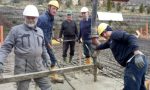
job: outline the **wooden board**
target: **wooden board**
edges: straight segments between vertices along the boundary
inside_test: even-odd
[[[5,83],[15,82],[25,80],[36,78],[44,77],[49,75],[50,74],[54,73],[55,72],[59,73],[63,73],[77,71],[84,69],[92,68],[95,66],[93,65],[80,65],[82,66],[69,67],[65,68],[61,68],[49,71],[50,70],[44,71],[31,73],[16,75],[15,75],[7,77],[0,78],[0,84]]]
[[[130,0],[111,0],[114,1],[124,2],[128,2]]]

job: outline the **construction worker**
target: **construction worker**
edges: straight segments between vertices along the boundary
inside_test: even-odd
[[[83,47],[84,53],[86,60],[85,59],[85,64],[91,64],[92,63],[91,60],[90,55],[91,57],[91,51],[90,53],[91,49],[91,18],[89,16],[89,11],[87,7],[82,7],[80,13],[81,11],[82,16],[82,20],[80,22],[80,26],[79,24],[80,28],[79,37],[78,39],[80,43],[81,41],[80,40],[82,37]]]
[[[74,20],[72,20],[72,11],[70,10],[67,11],[66,20],[63,21],[61,25],[61,28],[59,36],[59,40],[61,40],[63,34],[63,55],[62,55],[64,63],[65,62],[67,62],[67,52],[69,47],[70,47],[70,51],[69,64],[71,62],[74,55],[75,49],[75,44],[76,40],[78,37],[78,33],[77,26]]]
[[[95,50],[101,50],[109,48],[111,49],[112,53],[116,60],[121,66],[125,67],[124,76],[124,89],[122,90],[146,90],[144,83],[145,81],[145,75],[148,65],[147,61],[148,61],[146,56],[139,50],[139,47],[137,37],[134,36],[136,35],[133,35],[121,30],[117,30],[113,31],[111,27],[108,24],[104,23],[100,23],[98,27],[98,32],[99,36],[100,36],[104,37],[107,41],[105,43],[101,44],[95,48],[97,49]]]
[[[59,8],[59,4],[57,0],[51,0],[50,2],[49,0],[48,7],[47,11],[43,13],[43,14],[39,16],[37,24],[38,28],[39,27],[43,30],[44,34],[45,44],[46,42],[46,48],[48,53],[50,57],[51,63],[51,69],[54,69],[56,64],[56,60],[57,61],[53,51],[52,44],[53,27],[54,21],[54,16],[55,16],[57,11]],[[52,80],[58,82],[63,80],[59,78],[58,78],[57,74],[53,75],[53,76]]]
[[[47,65],[50,66],[48,62],[49,62],[50,59],[47,52],[45,47],[43,31],[39,28],[36,25],[39,14],[38,10],[37,9],[34,5],[27,5],[24,10],[23,13],[24,19],[24,24],[22,24],[12,27],[3,44],[0,49],[0,70],[1,74],[3,72],[3,68],[4,62],[14,46],[15,60],[15,65],[14,74],[22,74],[36,72],[46,70],[46,69],[42,63],[44,59],[46,63],[47,61]],[[49,77],[44,77],[40,78],[33,79],[36,83],[41,89],[42,90],[53,90],[51,89],[50,80],[47,78]],[[29,84],[31,80],[23,80],[25,81],[21,81],[17,82],[17,90],[28,90],[29,86]]]

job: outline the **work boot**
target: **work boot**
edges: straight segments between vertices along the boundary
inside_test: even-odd
[[[63,62],[66,62],[67,64],[67,57],[63,57]]]
[[[69,62],[70,64],[73,58],[73,56],[70,56],[69,58]]]
[[[64,79],[60,77],[59,76],[57,73],[53,73],[49,76],[51,80],[51,82],[56,83],[64,83]],[[55,69],[55,67],[51,67],[51,70]]]
[[[86,58],[85,63],[87,65],[93,64],[92,63],[90,56],[89,58]]]

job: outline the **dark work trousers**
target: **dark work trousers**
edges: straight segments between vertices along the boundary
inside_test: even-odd
[[[122,90],[146,90],[144,82],[145,82],[145,74],[147,70],[148,66],[148,62],[146,61],[148,61],[146,57],[143,55],[140,56],[143,58],[145,64],[144,65],[142,68],[138,68],[135,63],[135,58],[132,59],[131,62],[128,62],[126,68],[125,67],[124,78],[124,89]]]
[[[47,51],[50,57],[51,62],[51,66],[55,65],[53,66],[55,66],[56,62],[57,61],[52,48],[49,48],[47,45],[46,47]]]
[[[85,41],[83,41],[83,48],[85,57],[88,58],[91,56],[91,48],[92,50],[91,45],[91,41],[89,40]]]
[[[74,56],[75,46],[75,41],[66,41],[64,42],[63,43],[63,55],[61,56],[66,57],[67,57],[67,53],[69,46],[70,48],[70,56]]]

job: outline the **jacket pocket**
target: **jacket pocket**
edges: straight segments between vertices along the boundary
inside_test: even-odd
[[[44,38],[42,36],[38,35],[37,38],[37,40],[38,46],[42,46],[43,44]]]
[[[18,45],[24,47],[22,48],[26,48],[30,47],[30,34],[22,34],[24,35],[20,35],[17,40],[17,43]]]

